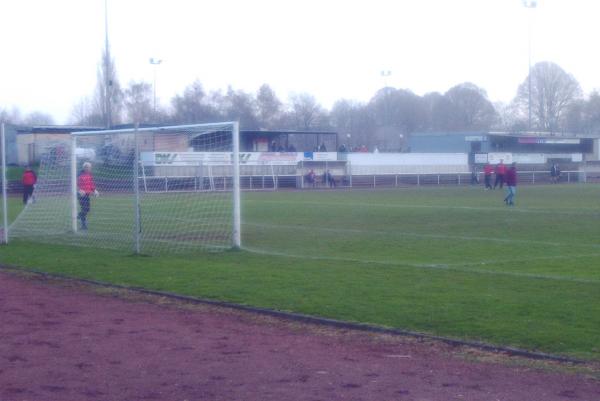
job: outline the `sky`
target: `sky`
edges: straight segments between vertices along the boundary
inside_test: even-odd
[[[491,102],[509,102],[527,76],[529,62],[553,61],[578,80],[585,95],[600,88],[600,57],[598,51],[600,0],[538,0],[535,9],[524,8],[522,0],[113,0],[107,0],[109,42],[121,85],[143,80],[153,84],[155,72],[158,103],[166,106],[174,95],[182,93],[186,86],[198,79],[207,91],[233,89],[255,93],[262,84],[268,83],[283,102],[292,94],[309,93],[327,110],[340,98],[366,102],[383,86],[407,89],[420,96],[433,91],[443,93],[459,83],[471,82],[486,90]],[[0,0],[0,50],[0,109],[18,108],[23,115],[37,110],[52,115],[59,124],[68,123],[75,104],[94,93],[105,36],[105,0]],[[150,57],[163,60],[157,67],[150,64]]]

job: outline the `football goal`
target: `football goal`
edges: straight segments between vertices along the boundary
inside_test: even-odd
[[[132,249],[135,253],[153,254],[196,250],[217,250],[241,247],[240,217],[239,134],[238,122],[74,132],[69,137],[49,145],[39,159],[38,179],[34,193],[34,201],[28,204],[9,227],[10,238],[25,238],[38,241],[119,249]]]

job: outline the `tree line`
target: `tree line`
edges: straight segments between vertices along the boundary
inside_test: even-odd
[[[350,147],[365,145],[370,149],[405,151],[405,139],[414,132],[468,132],[494,130],[567,132],[574,133],[600,133],[600,95],[596,90],[585,97],[577,80],[553,62],[539,62],[532,67],[530,73],[518,87],[514,98],[509,104],[491,103],[485,90],[472,83],[460,83],[444,93],[434,92],[419,96],[406,89],[383,87],[367,102],[340,99],[328,110],[321,106],[314,96],[308,93],[293,94],[284,102],[268,84],[263,84],[254,94],[230,87],[226,90],[206,91],[200,81],[193,82],[170,100],[168,105],[155,105],[152,84],[144,81],[133,81],[123,88],[118,81],[114,60],[108,60],[104,59],[98,68],[98,84],[94,94],[77,102],[73,109],[70,123],[89,126],[105,126],[108,118],[112,126],[127,123],[168,124],[172,125],[205,122],[238,120],[242,129],[323,130],[337,131],[341,142]],[[52,124],[52,117],[38,111],[22,118],[16,110],[0,110],[0,120],[29,124]]]

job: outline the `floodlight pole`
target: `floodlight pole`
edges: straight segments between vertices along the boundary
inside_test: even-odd
[[[531,109],[532,101],[532,94],[531,92],[532,88],[531,65],[531,38],[532,34],[531,21],[531,11],[537,7],[537,2],[534,0],[523,0],[523,5],[529,10],[528,15],[528,130],[531,131],[532,125],[532,107]]]
[[[154,66],[153,70],[153,110],[156,118],[156,88],[157,68],[162,62],[162,59],[158,59],[150,58],[149,63]]]
[[[105,0],[105,52],[104,56],[105,80],[105,109],[106,116],[105,114],[106,122],[105,120],[106,129],[110,129],[111,124],[112,120],[111,116],[110,95],[109,93],[111,84],[109,68],[110,68],[109,40],[108,37],[108,15],[107,0]]]
[[[382,70],[381,73],[381,77],[382,75],[384,81],[385,99],[385,126],[386,126],[390,125],[389,106],[389,96],[390,92],[388,86],[388,79],[391,75],[391,71],[389,70]]]
[[[4,244],[8,244],[8,218],[7,195],[7,185],[6,162],[6,151],[5,128],[5,123],[2,123],[0,129],[0,147],[2,152],[1,157],[2,179],[2,196],[3,202],[2,206],[3,210],[3,232],[2,241]]]

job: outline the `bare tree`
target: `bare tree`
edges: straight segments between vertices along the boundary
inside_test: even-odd
[[[19,109],[15,107],[14,106],[11,110],[5,109],[0,109],[0,123],[4,123],[17,124],[21,122],[21,114]]]
[[[234,90],[233,88],[229,87],[226,95],[220,98],[221,104],[219,108],[221,114],[228,120],[236,120],[240,122],[240,125],[246,129],[257,129],[261,127],[257,116],[257,106],[256,101],[252,95],[239,90]]]
[[[30,113],[23,119],[23,123],[27,125],[54,125],[54,120],[52,116],[42,112],[36,111],[31,113]]]
[[[381,150],[396,150],[403,147],[404,138],[411,133],[424,128],[427,114],[425,104],[420,97],[408,90],[386,87],[379,90],[371,100],[369,104],[369,108],[377,124],[377,128],[371,136],[369,147],[376,147]]]
[[[264,84],[259,88],[256,99],[258,111],[257,110],[260,127],[270,129],[275,128],[277,122],[281,117],[282,111],[282,102],[277,97],[275,93],[268,84]]]
[[[565,72],[561,67],[554,63],[550,62],[539,62],[531,70],[531,103],[532,123],[539,129],[552,131],[557,130],[564,126],[563,116],[569,106],[576,100],[581,98],[582,94],[581,87],[575,78],[571,75]],[[523,83],[519,86],[515,102],[518,106],[521,115],[527,115],[529,104],[529,77],[527,77]]]
[[[363,145],[372,145],[374,132],[376,131],[376,123],[367,105],[349,100],[339,100],[333,105],[330,115],[331,123],[338,133],[339,139],[339,143],[345,145],[347,149]]]
[[[123,101],[128,120],[135,123],[146,123],[155,122],[155,119],[153,107],[153,92],[152,85],[146,82],[141,81],[139,82],[132,81],[123,93]]]
[[[111,58],[108,45],[102,55],[102,61],[98,67],[96,92],[94,97],[93,110],[92,114],[101,114],[107,128],[116,124],[120,123],[121,119],[122,105],[122,91],[117,76],[114,59]]]
[[[326,113],[313,96],[307,93],[303,93],[290,96],[290,113],[295,123],[295,128],[305,130],[318,129],[328,124],[326,122],[327,118]]]
[[[70,123],[77,125],[101,127],[105,127],[105,120],[100,109],[96,105],[96,101],[92,98],[85,97],[81,99],[73,106],[70,119]]]
[[[488,100],[486,92],[482,89],[469,82],[457,85],[447,91],[445,96],[451,103],[455,119],[452,124],[454,129],[467,130],[472,130],[489,129],[498,119],[498,115],[492,103]]]
[[[204,122],[219,119],[220,115],[215,105],[221,101],[215,98],[219,94],[209,97],[205,92],[202,85],[198,80],[193,83],[186,87],[182,95],[177,95],[172,99],[173,113],[173,120],[177,123],[191,123]]]

